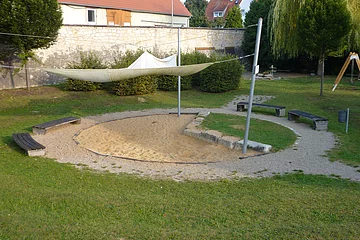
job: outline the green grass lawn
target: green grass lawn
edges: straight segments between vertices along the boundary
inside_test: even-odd
[[[256,119],[252,119],[252,123],[251,128],[252,128],[250,140],[266,144],[272,145],[272,151],[276,151],[288,148],[295,142],[296,138],[296,134],[291,130],[285,127],[278,124],[267,121]],[[245,132],[246,117],[244,117],[226,114],[220,114],[212,113],[207,116],[201,126],[206,129],[217,130],[226,135],[230,136],[243,137]]]
[[[288,111],[293,109],[297,109],[312,113],[329,119],[329,124],[328,129],[338,137],[339,141],[339,146],[328,154],[332,160],[339,160],[350,165],[356,166],[360,165],[360,152],[359,148],[360,136],[360,106],[359,102],[360,96],[360,81],[355,81],[355,85],[351,85],[348,78],[344,78],[334,92],[331,91],[335,77],[326,78],[324,86],[324,94],[321,98],[319,95],[320,90],[320,81],[318,77],[307,77],[303,78],[298,78],[280,81],[256,81],[255,95],[267,95],[276,96],[276,98],[271,99],[268,103],[276,105],[284,105]],[[339,123],[337,118],[339,110],[344,110],[350,108],[350,112],[349,131],[347,135],[345,132],[345,123]],[[247,93],[250,82],[248,80],[244,85],[243,93]],[[273,111],[259,109],[257,112],[273,114]]]
[[[15,132],[30,131],[32,125],[71,115],[80,117],[117,111],[177,107],[177,94],[173,92],[160,92],[138,97],[118,97],[102,91],[89,93],[65,92],[56,87],[41,87],[30,90],[0,90],[0,193],[0,239],[357,239],[360,234],[360,184],[338,179],[300,174],[292,174],[261,179],[245,179],[238,181],[186,182],[177,182],[166,180],[155,180],[122,174],[117,175],[76,169],[73,165],[58,163],[51,159],[25,156],[23,151],[12,142],[11,134]],[[358,102],[360,98],[359,84],[350,87],[344,79],[335,92],[330,92],[334,78],[326,79],[324,97],[319,97],[319,78],[300,78],[282,81],[257,81],[255,94],[276,96],[269,104],[285,105],[287,110],[299,109],[329,118],[329,130],[339,138],[339,146],[328,154],[332,159],[341,161],[354,165],[360,164],[359,143],[360,108]],[[195,91],[183,91],[182,96],[182,107],[219,107],[233,99],[235,95],[249,94],[249,82],[245,82],[241,90],[220,94],[208,94]],[[349,134],[345,134],[345,125],[337,122],[337,111],[349,107],[351,112]],[[265,114],[274,114],[273,111],[259,110]]]

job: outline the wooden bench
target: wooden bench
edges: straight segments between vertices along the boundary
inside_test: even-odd
[[[42,145],[33,139],[29,133],[16,133],[12,135],[12,136],[14,140],[20,147],[26,151],[29,156],[41,156],[45,155],[45,146]]]
[[[276,116],[280,117],[281,116],[285,116],[285,111],[286,107],[284,106],[278,106],[265,104],[253,103],[252,106],[254,107],[271,108],[275,109],[276,113]],[[244,111],[246,108],[247,110],[248,102],[240,102],[238,103],[237,104],[237,111]]]
[[[80,124],[81,120],[81,119],[74,117],[65,117],[67,118],[63,118],[47,122],[33,126],[33,133],[38,134],[44,134],[48,131],[52,129],[56,128],[69,124]]]
[[[326,131],[328,127],[328,119],[321,117],[305,112],[298,110],[292,110],[288,112],[288,120],[297,120],[301,117],[303,117],[313,121],[314,125],[313,127],[315,129],[313,130]]]

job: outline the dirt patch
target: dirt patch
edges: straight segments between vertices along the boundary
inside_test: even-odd
[[[93,152],[103,155],[107,155],[144,161],[165,162],[179,162],[183,163],[204,162],[213,162],[225,160],[235,160],[244,155],[240,151],[228,148],[219,144],[214,144],[199,140],[185,135],[183,131],[187,125],[195,118],[195,115],[182,115],[180,118],[173,114],[169,115],[154,115],[141,117],[129,118],[98,124],[82,131],[75,138],[79,145]],[[249,156],[260,153],[254,151],[249,151],[245,156]]]

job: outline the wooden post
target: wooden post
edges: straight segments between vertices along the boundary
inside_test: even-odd
[[[350,62],[350,60],[352,56],[353,55],[357,55],[356,53],[350,52],[350,53],[343,66],[334,83],[334,86],[332,90],[333,91],[335,90],[338,84],[341,80]],[[360,63],[358,65],[360,70]]]
[[[360,72],[360,61],[359,56],[355,59],[359,70]]]

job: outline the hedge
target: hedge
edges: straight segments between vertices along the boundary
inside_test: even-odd
[[[142,95],[152,93],[157,89],[156,79],[154,77],[150,76],[142,76],[140,77],[139,77],[128,79],[112,82],[112,89],[115,93],[117,95],[121,96],[138,95]]]
[[[94,52],[89,51],[91,52],[80,52],[80,62],[73,62],[69,63],[67,68],[74,69],[104,69],[108,66],[102,63],[102,59]],[[75,91],[94,91],[103,88],[103,84],[89,81],[78,80],[74,79],[68,79],[65,83],[65,88],[66,90]]]
[[[218,93],[225,92],[231,90],[238,89],[240,84],[240,80],[244,69],[239,60],[233,60],[231,61],[223,62],[214,64],[211,66],[200,72],[200,82],[199,87],[201,91],[207,92]],[[236,57],[234,56],[228,55],[223,57],[219,60],[224,60]]]

